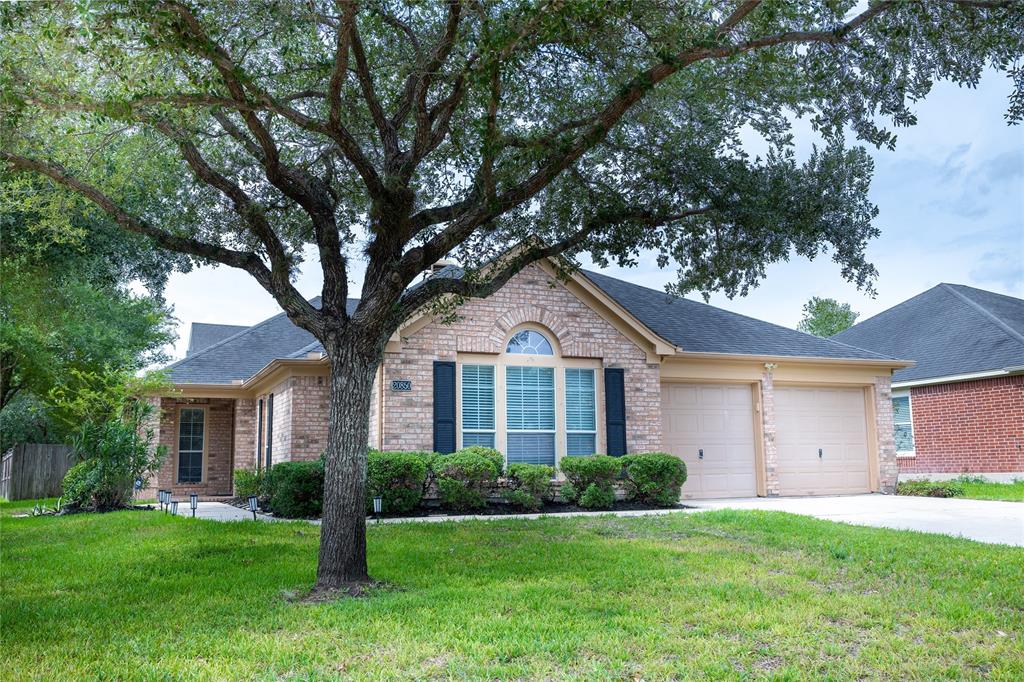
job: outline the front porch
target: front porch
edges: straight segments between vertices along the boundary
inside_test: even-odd
[[[235,468],[237,448],[242,448],[249,460],[253,459],[253,451],[243,430],[239,433],[238,426],[245,423],[251,412],[251,401],[232,398],[207,398],[163,397],[159,401],[159,420],[157,443],[167,447],[167,456],[150,484],[151,489],[170,489],[175,497],[184,497],[194,492],[202,498],[224,497],[233,495],[233,472]]]

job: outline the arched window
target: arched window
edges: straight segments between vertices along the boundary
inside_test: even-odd
[[[527,329],[514,334],[507,345],[506,352],[512,354],[539,355],[545,355],[549,356],[554,355],[554,353],[551,343],[540,333],[536,331]]]

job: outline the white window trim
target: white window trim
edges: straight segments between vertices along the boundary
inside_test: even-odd
[[[597,418],[598,406],[597,395],[598,377],[599,372],[593,368],[580,368],[564,367],[562,372],[563,376],[563,380],[567,386],[567,379],[565,379],[566,370],[571,369],[590,369],[594,374],[593,388],[594,402],[594,420],[595,428],[592,430],[569,430],[566,417],[565,446],[565,452],[568,453],[568,440],[571,435],[594,435],[595,452],[590,454],[595,454],[599,452],[598,448],[598,428],[597,430],[598,422]],[[562,411],[565,412],[567,407],[565,395],[563,395]]]
[[[910,450],[897,450],[896,454],[898,458],[911,458],[916,457],[916,436],[914,432],[913,413],[913,401],[909,390],[892,390],[891,399],[903,398],[907,398],[908,402],[909,423],[911,431],[911,438],[915,448]],[[895,418],[895,414],[893,411],[893,423],[894,431],[897,424]],[[908,422],[900,422],[900,424],[905,424]]]

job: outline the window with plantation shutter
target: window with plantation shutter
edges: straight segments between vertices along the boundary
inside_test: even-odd
[[[913,454],[915,449],[913,434],[910,395],[893,396],[892,400],[894,435],[897,454]]]
[[[461,384],[462,428],[462,446],[479,445],[494,448],[495,444],[495,420],[494,365],[462,365]]]
[[[555,409],[554,367],[515,367],[506,367],[507,459],[509,463],[555,464],[555,436],[556,432]]]
[[[566,368],[565,373],[565,409],[566,421],[567,455],[590,455],[596,452],[596,412],[595,371],[591,369]]]

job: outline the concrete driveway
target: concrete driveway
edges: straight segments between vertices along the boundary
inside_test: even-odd
[[[787,512],[858,525],[922,531],[963,537],[981,542],[1024,546],[1024,503],[869,494],[831,497],[748,498],[705,500],[687,500],[683,503],[707,509],[755,509]]]

